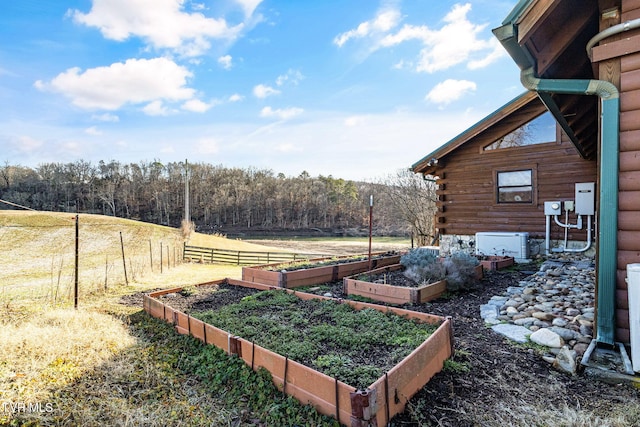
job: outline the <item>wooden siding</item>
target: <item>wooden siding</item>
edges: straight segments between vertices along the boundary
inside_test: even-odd
[[[616,325],[617,339],[623,342],[630,342],[629,320],[627,294],[626,271],[627,265],[631,263],[640,263],[640,53],[635,48],[635,52],[619,57],[620,65],[620,101],[621,105],[620,118],[620,168],[618,232],[617,281]],[[621,21],[623,22],[640,17],[640,0],[622,0]],[[625,34],[625,43],[636,46],[640,45],[640,34],[636,31],[630,34]]]
[[[545,238],[545,227],[544,202],[554,200],[574,200],[576,182],[596,182],[597,176],[596,162],[583,160],[570,142],[538,144],[530,146],[501,149],[483,152],[482,148],[491,142],[491,136],[470,141],[441,160],[439,164],[439,178],[437,225],[442,234],[453,234],[470,235],[484,231],[529,232],[532,237]],[[534,169],[534,204],[497,204],[495,174],[499,171],[509,171],[523,169]],[[586,230],[571,231],[570,239],[586,241]],[[558,227],[553,226],[552,239],[564,239],[564,231]]]

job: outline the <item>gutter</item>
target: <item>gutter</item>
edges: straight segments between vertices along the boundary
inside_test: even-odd
[[[617,276],[618,182],[619,158],[619,92],[613,83],[600,80],[576,80],[540,79],[535,76],[532,68],[521,71],[521,81],[524,87],[537,92],[549,93],[585,95],[596,95],[601,99],[600,175],[598,222],[598,246],[597,332],[596,341],[614,346],[615,328],[615,295]]]
[[[597,315],[597,333],[595,341],[613,346],[615,338],[615,295],[617,276],[618,183],[619,159],[619,93],[615,85],[610,82],[599,80],[541,79],[535,76],[534,68],[535,62],[527,49],[517,43],[517,28],[514,23],[518,15],[512,14],[509,23],[494,30],[494,33],[521,69],[521,81],[524,87],[538,93],[542,100],[552,101],[550,94],[597,95],[601,100],[600,135],[600,177],[598,222]],[[560,113],[556,106],[555,117]],[[522,5],[530,3],[523,0]]]

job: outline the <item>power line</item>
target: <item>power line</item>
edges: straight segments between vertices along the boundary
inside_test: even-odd
[[[34,211],[36,210],[25,206],[24,206],[11,202],[0,199],[0,202],[3,203],[13,206],[28,210]]]

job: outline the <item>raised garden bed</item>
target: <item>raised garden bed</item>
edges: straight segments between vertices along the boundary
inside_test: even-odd
[[[347,277],[343,279],[343,292],[348,295],[357,295],[374,300],[394,304],[404,304],[408,303],[417,304],[427,302],[441,296],[447,289],[447,280],[442,280],[427,284],[417,284],[409,279],[402,280],[402,284],[398,284],[394,277],[402,277],[403,266],[399,264],[393,265],[372,270],[363,275]],[[377,278],[382,278],[383,283],[377,283],[373,281]]]
[[[404,266],[397,264],[375,269],[358,276],[344,277],[343,282],[343,293],[347,295],[356,295],[377,301],[394,304],[421,304],[437,298],[447,291],[448,281],[445,279],[426,284],[419,284],[406,277],[402,273]],[[475,276],[478,281],[483,278],[483,266],[478,264],[475,268]],[[383,283],[379,283],[381,277]]]
[[[492,271],[501,269],[509,267],[514,265],[514,257],[504,256],[483,256],[479,258],[480,263],[484,269]]]
[[[261,346],[255,342],[204,322],[189,314],[171,307],[172,303],[178,305],[179,293],[200,292],[178,288],[155,292],[144,296],[144,309],[153,316],[173,323],[179,333],[190,334],[206,343],[216,345],[231,354],[240,357],[253,369],[265,368],[271,373],[274,383],[283,391],[304,403],[310,403],[321,413],[336,417],[341,424],[360,426],[369,425],[385,425],[393,416],[402,411],[408,399],[426,384],[433,375],[442,369],[445,360],[451,356],[453,339],[451,320],[429,314],[353,301],[339,301],[314,295],[282,289],[275,291],[272,286],[230,279],[204,285],[226,284],[246,289],[271,290],[277,294],[283,292],[290,295],[280,294],[281,302],[294,296],[303,304],[314,306],[316,311],[321,311],[325,305],[337,304],[338,312],[362,311],[362,317],[374,316],[373,310],[384,313],[383,317],[398,315],[397,321],[390,318],[391,323],[411,321],[429,325],[431,335],[413,349],[408,349],[408,354],[392,367],[385,367],[383,373],[369,385],[357,387],[339,380],[336,372],[325,374],[300,362]],[[323,358],[317,358],[317,365],[329,364],[331,357],[340,359],[340,354],[335,353]],[[355,355],[350,357],[355,369],[361,366]],[[361,344],[362,353],[375,351],[367,348],[364,340]],[[250,296],[244,300],[254,305],[259,303]],[[306,321],[305,315],[297,315],[298,321]],[[327,337],[333,337],[333,333],[326,330]],[[386,350],[375,354],[382,357]],[[395,338],[409,342],[409,338]],[[161,298],[170,293],[172,298]],[[342,327],[348,327],[348,320]]]
[[[400,259],[400,254],[377,253],[372,255],[371,263],[366,256],[354,257],[320,258],[309,260],[303,264],[299,262],[269,264],[242,268],[242,280],[252,282],[264,284],[271,286],[290,289],[305,286],[320,284],[341,279],[345,277],[360,273],[370,269],[370,263],[372,269],[398,263]]]

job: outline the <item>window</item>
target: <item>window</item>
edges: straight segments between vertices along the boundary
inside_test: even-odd
[[[533,174],[531,169],[525,170],[503,172],[497,172],[497,199],[498,203],[533,203]]]
[[[483,150],[488,151],[506,148],[526,146],[551,142],[556,141],[556,123],[551,113],[546,112],[541,115],[491,144],[484,147]]]

